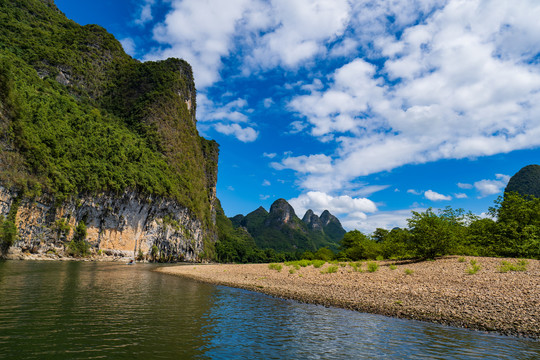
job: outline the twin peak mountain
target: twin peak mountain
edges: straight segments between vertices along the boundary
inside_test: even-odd
[[[285,199],[278,199],[272,204],[269,213],[262,206],[247,215],[236,215],[230,219],[235,227],[244,227],[253,238],[258,247],[265,249],[274,249],[278,251],[315,251],[319,248],[326,247],[335,250],[339,247],[339,243],[346,232],[338,219],[326,209],[319,218],[311,209],[307,211],[302,219],[298,218],[292,206]]]

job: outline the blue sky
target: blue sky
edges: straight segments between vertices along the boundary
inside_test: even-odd
[[[143,61],[177,57],[186,59],[193,67],[197,91],[197,117],[200,134],[221,144],[217,193],[227,215],[246,214],[261,205],[268,209],[277,198],[287,198],[301,218],[309,207],[319,214],[326,209],[339,217],[346,229],[358,229],[368,233],[379,227],[405,226],[411,210],[450,206],[484,214],[503,190],[509,178],[525,165],[540,163],[540,5],[536,0],[504,1],[458,0],[226,0],[95,0],[91,2],[56,0],[57,7],[79,24],[97,23],[113,33],[131,56]]]

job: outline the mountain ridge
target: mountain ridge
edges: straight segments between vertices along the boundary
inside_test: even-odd
[[[240,214],[230,218],[234,228],[244,227],[253,238],[257,246],[263,249],[271,249],[290,252],[301,251],[315,251],[321,247],[327,247],[333,250],[337,250],[341,239],[346,232],[337,218],[326,209],[319,218],[311,209],[307,210],[302,219],[297,216],[293,207],[284,199],[279,198],[271,205],[270,211],[266,211],[262,206],[244,216]]]

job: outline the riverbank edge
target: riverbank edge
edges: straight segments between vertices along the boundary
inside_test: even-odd
[[[458,313],[454,315],[438,313],[427,313],[414,308],[402,305],[394,306],[375,301],[370,303],[360,302],[355,302],[345,299],[341,300],[325,296],[324,292],[301,294],[285,287],[265,287],[252,283],[243,283],[232,278],[221,280],[210,274],[198,274],[182,271],[191,268],[195,269],[202,265],[194,264],[194,266],[170,266],[152,270],[162,273],[191,279],[197,281],[262,293],[277,298],[297,301],[301,303],[340,308],[348,310],[410,320],[428,322],[466,329],[522,338],[540,341],[540,328],[531,331],[527,331],[490,324],[473,319],[464,313]],[[223,272],[227,272],[229,267],[240,269],[246,264],[213,264],[222,268]],[[258,264],[267,266],[269,264]],[[208,266],[207,263],[201,266]],[[265,275],[261,273],[261,277]]]

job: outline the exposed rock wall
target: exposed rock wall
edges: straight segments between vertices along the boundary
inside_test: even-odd
[[[52,252],[60,255],[64,254],[65,246],[73,238],[74,229],[80,221],[84,221],[87,227],[87,241],[91,244],[93,252],[97,254],[100,250],[103,255],[136,257],[140,250],[146,258],[150,258],[151,249],[154,244],[159,250],[159,256],[166,260],[199,261],[203,250],[204,237],[213,236],[200,221],[194,218],[187,209],[181,206],[175,201],[148,196],[141,196],[134,192],[127,192],[120,196],[105,194],[94,196],[82,196],[71,199],[57,206],[53,198],[45,196],[32,200],[22,200],[17,211],[16,224],[18,231],[18,240],[10,250],[11,254],[20,253],[43,254]],[[17,196],[16,193],[0,186],[0,214],[6,217]],[[69,229],[66,233],[60,230],[58,225],[63,219],[69,224]]]

